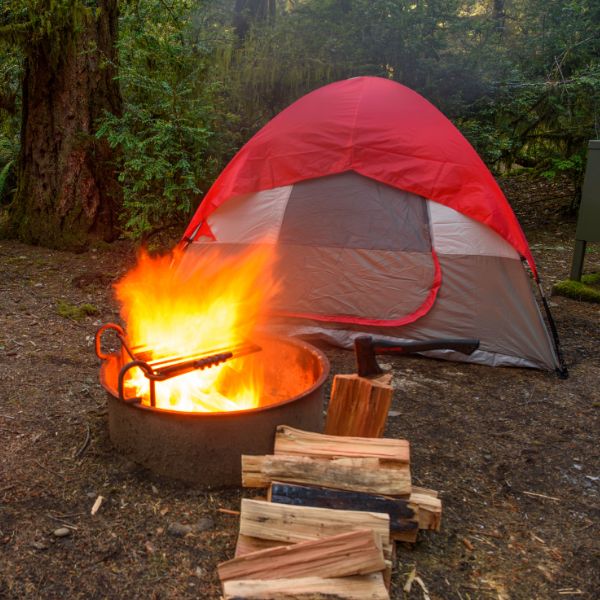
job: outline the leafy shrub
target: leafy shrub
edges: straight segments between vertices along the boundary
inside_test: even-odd
[[[123,186],[124,196],[123,224],[127,234],[135,239],[143,238],[160,229],[184,223],[191,215],[203,194],[222,167],[224,160],[232,151],[236,138],[224,124],[233,118],[221,107],[220,86],[209,81],[213,48],[198,39],[196,30],[199,26],[187,2],[173,3],[170,13],[151,0],[142,0],[133,8],[127,9],[122,19],[119,47],[121,61],[119,78],[125,101],[123,115],[106,114],[100,125],[96,136],[106,138],[111,146],[120,150],[119,178]]]

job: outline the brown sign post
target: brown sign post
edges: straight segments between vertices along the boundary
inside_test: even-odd
[[[589,140],[588,155],[583,187],[581,203],[579,210],[575,246],[570,279],[580,281],[582,273],[587,242],[600,242],[600,140]]]

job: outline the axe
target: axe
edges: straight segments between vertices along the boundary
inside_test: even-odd
[[[367,377],[383,373],[376,359],[376,354],[411,354],[431,350],[446,349],[456,351],[469,356],[480,346],[480,341],[476,339],[442,339],[426,341],[416,341],[400,343],[374,339],[370,336],[357,336],[354,341],[355,352],[358,375],[362,377]]]

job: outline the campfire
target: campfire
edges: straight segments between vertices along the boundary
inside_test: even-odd
[[[241,256],[223,257],[218,250],[208,250],[193,266],[192,270],[182,268],[182,254],[153,258],[144,253],[140,256],[137,266],[116,285],[117,296],[126,325],[126,333],[113,325],[130,360],[130,367],[123,373],[120,393],[123,398],[139,398],[143,404],[161,409],[189,412],[217,412],[250,409],[259,406],[264,380],[263,361],[255,355],[262,348],[250,341],[277,287],[271,275],[274,256],[273,246],[258,246]]]
[[[291,339],[264,335],[258,330],[267,318],[269,304],[279,288],[272,274],[275,258],[273,246],[262,245],[241,253],[224,255],[222,249],[207,247],[202,256],[194,255],[193,265],[181,254],[155,258],[142,253],[136,266],[115,286],[125,327],[110,323],[101,327],[96,334],[96,353],[102,361],[100,379],[108,394],[109,433],[114,446],[131,459],[159,474],[204,486],[240,485],[241,477],[241,454],[268,452],[277,426],[283,423],[314,431],[322,429],[323,387],[330,367],[325,356],[307,343]],[[116,335],[120,344],[116,351],[106,353],[101,349],[109,331]]]

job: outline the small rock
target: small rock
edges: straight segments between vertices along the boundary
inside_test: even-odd
[[[61,527],[53,531],[53,535],[56,537],[66,537],[70,535],[71,533],[70,529],[69,529],[65,527]]]
[[[194,531],[197,533],[207,531],[213,529],[215,524],[213,519],[209,517],[202,517],[194,526]]]
[[[48,545],[42,542],[36,541],[31,543],[32,547],[36,549],[36,550],[40,550],[40,551],[48,549]]]
[[[380,368],[385,371],[389,371],[393,368],[392,364],[388,363],[379,363]]]
[[[184,537],[192,532],[192,526],[183,524],[177,522],[173,522],[168,525],[167,529],[167,533],[172,536],[177,537]]]
[[[196,566],[195,573],[196,577],[200,578],[203,576],[204,572],[204,571],[199,565],[197,568]]]
[[[401,411],[391,410],[388,412],[388,416],[391,417],[397,417],[401,415]]]

